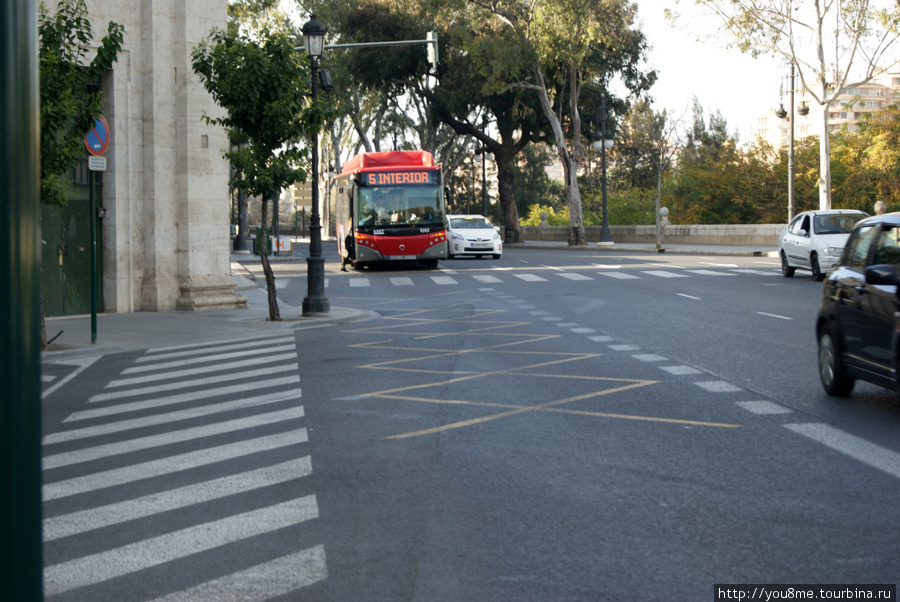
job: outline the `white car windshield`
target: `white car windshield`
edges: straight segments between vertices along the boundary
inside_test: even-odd
[[[855,224],[867,215],[860,213],[858,214],[844,214],[816,215],[814,218],[814,230],[816,234],[834,234],[849,233]]]
[[[454,229],[491,229],[493,226],[486,219],[468,218],[454,218],[450,220],[450,227]]]

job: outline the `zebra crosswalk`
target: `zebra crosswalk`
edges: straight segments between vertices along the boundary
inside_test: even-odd
[[[533,283],[546,283],[561,279],[580,282],[601,281],[605,279],[626,280],[638,280],[644,278],[655,278],[672,279],[696,277],[734,277],[742,274],[773,277],[782,275],[779,269],[762,269],[742,268],[718,269],[652,269],[623,271],[617,266],[604,266],[608,268],[598,272],[584,271],[546,270],[539,273],[496,268],[496,274],[475,273],[467,274],[452,270],[446,270],[437,275],[418,275],[414,277],[389,277],[389,283],[394,286],[412,286],[422,282],[429,282],[440,286],[461,285],[473,280],[481,284],[501,284],[505,282],[522,281]],[[351,275],[345,278],[325,278],[325,287],[346,286],[353,288],[364,288],[371,287],[373,282],[381,279],[360,275]]]
[[[88,401],[85,408],[69,415],[58,432],[47,433],[43,440],[45,569],[45,595],[51,599],[126,599],[139,591],[142,599],[174,600],[269,599],[310,585],[328,577],[323,542],[304,541],[305,525],[319,517],[316,495],[303,480],[313,472],[312,458],[303,451],[307,440],[295,340],[291,335],[246,342],[237,353],[232,344],[196,344],[148,350]]]

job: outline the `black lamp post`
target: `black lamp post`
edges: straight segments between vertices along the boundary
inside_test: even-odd
[[[599,131],[594,134],[593,147],[601,152],[601,166],[602,170],[601,177],[602,203],[602,227],[600,237],[600,243],[613,243],[608,222],[607,195],[607,173],[606,150],[613,147],[613,136],[607,132],[607,127],[608,115],[605,95],[601,96],[600,117],[599,119],[600,127]]]
[[[795,104],[794,97],[795,89],[795,64],[791,62],[790,78],[789,99],[790,112],[786,111],[782,104],[775,113],[777,117],[783,119],[788,117],[789,123],[788,177],[788,223],[794,218],[795,184]],[[808,114],[809,110],[808,106],[804,103],[799,110],[800,114],[804,115]]]
[[[329,314],[329,303],[324,294],[324,259],[322,255],[322,246],[319,204],[318,173],[318,131],[312,135],[312,163],[310,237],[309,257],[307,259],[308,274],[307,285],[307,295],[302,302],[302,315],[307,316]],[[323,55],[326,27],[314,15],[302,28],[305,50],[311,61],[311,96],[313,104],[317,102],[319,58]]]

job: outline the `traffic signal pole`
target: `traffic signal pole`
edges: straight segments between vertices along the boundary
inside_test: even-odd
[[[41,433],[40,362],[40,169],[37,13],[36,0],[0,0],[0,182],[0,342],[0,581],[3,599],[13,601],[39,600],[43,598],[42,569],[40,439]]]

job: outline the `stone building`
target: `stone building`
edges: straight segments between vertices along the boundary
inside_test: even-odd
[[[194,310],[246,307],[246,299],[234,292],[235,283],[230,274],[230,250],[228,166],[222,155],[228,141],[223,128],[206,124],[202,117],[222,114],[192,69],[191,50],[215,28],[226,27],[226,3],[222,0],[86,0],[95,40],[98,44],[111,20],[125,27],[124,45],[112,70],[100,81],[104,99],[104,114],[110,126],[110,142],[106,155],[108,166],[102,177],[102,286],[103,312]]]

